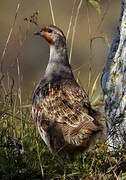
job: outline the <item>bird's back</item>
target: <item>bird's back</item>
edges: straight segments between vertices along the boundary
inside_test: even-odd
[[[83,150],[87,149],[91,143],[92,139],[94,142],[94,135],[101,131],[101,124],[97,121],[96,116],[97,114],[91,107],[86,94],[83,89],[79,86],[73,78],[64,79],[54,80],[47,82],[43,79],[40,83],[36,90],[34,94],[33,105],[33,116],[36,121],[39,131],[43,139],[52,152],[63,152],[72,153],[69,151],[73,151]]]

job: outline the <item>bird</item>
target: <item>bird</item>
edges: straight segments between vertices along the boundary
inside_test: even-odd
[[[87,94],[80,86],[75,79],[69,60],[67,51],[66,38],[62,30],[54,25],[47,25],[38,31],[33,34],[37,35],[45,39],[48,43],[50,47],[50,54],[47,66],[44,74],[37,86],[34,92],[32,106],[32,115],[37,127],[40,134],[45,143],[48,147],[51,152],[58,155],[63,159],[68,159],[72,160],[78,154],[85,151],[93,144],[95,144],[97,137],[99,137],[103,130],[103,126],[100,120],[101,118],[100,112],[97,111],[92,108]]]

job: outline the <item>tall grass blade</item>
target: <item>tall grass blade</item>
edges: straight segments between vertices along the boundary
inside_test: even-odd
[[[3,72],[3,66],[4,58],[7,48],[9,42],[13,31],[13,29],[15,25],[18,14],[20,6],[23,0],[20,0],[17,5],[16,11],[13,23],[11,27],[10,32],[9,31],[8,37],[5,44],[3,52],[1,58],[1,72]]]
[[[52,6],[52,2],[53,1],[49,0],[50,9],[52,17],[53,25],[56,25],[54,16],[54,12]]]
[[[72,23],[74,10],[75,9],[75,5],[77,0],[74,0],[73,7],[72,6],[72,11],[69,24],[67,33],[66,38],[67,41],[69,35]]]
[[[82,5],[83,0],[80,0],[80,2],[78,6],[75,19],[73,27],[73,30],[72,39],[70,51],[69,62],[71,65],[71,60],[73,48],[73,44],[76,30],[76,28],[78,17],[80,10],[80,9]]]
[[[100,73],[99,73],[96,78],[93,85],[91,92],[91,97],[92,97],[97,88],[97,82],[100,76]]]

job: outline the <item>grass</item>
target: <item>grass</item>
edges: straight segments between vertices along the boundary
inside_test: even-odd
[[[18,100],[19,98],[17,94],[11,94],[10,91],[6,94],[1,88],[0,113],[0,179],[45,179],[62,179],[74,180],[89,179],[94,180],[101,179],[106,180],[110,179],[115,180],[120,178],[125,180],[126,176],[126,149],[120,149],[115,153],[109,152],[107,145],[103,142],[98,142],[93,149],[88,150],[86,153],[79,155],[74,163],[68,162],[65,167],[60,163],[60,159],[56,156],[51,153],[46,146],[38,133],[38,132],[31,116],[31,103],[29,99],[29,105],[18,106]]]

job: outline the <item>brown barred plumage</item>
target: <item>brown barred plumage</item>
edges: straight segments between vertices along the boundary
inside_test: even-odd
[[[50,57],[48,65],[44,76],[41,80],[34,93],[33,101],[32,112],[33,117],[36,122],[39,132],[44,141],[51,151],[60,155],[64,158],[65,157],[73,155],[78,152],[86,150],[91,144],[95,142],[97,135],[102,132],[102,126],[99,121],[100,117],[100,113],[92,109],[89,102],[88,97],[85,92],[78,84],[75,80],[70,66],[68,60],[67,53],[65,36],[60,29],[54,26],[47,26],[41,30],[39,34],[45,38],[49,42],[47,39],[50,35],[51,42],[55,42],[53,46],[50,42]]]

